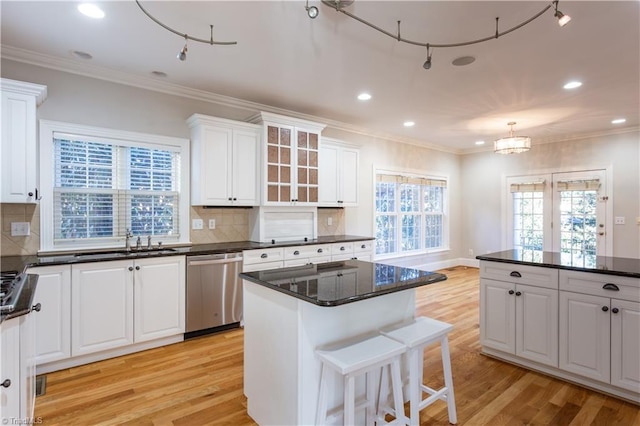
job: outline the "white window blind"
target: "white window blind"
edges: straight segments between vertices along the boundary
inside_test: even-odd
[[[601,184],[599,179],[588,179],[584,180],[580,180],[560,181],[556,182],[556,191],[595,191],[599,190]]]
[[[125,141],[93,138],[86,136],[54,133],[54,181],[53,185],[54,241],[93,240],[107,240],[124,236],[129,228],[135,236],[179,236],[180,152],[169,147],[157,147]]]
[[[543,192],[545,188],[545,181],[541,181],[537,182],[519,183],[514,183],[510,185],[510,193],[521,192]]]

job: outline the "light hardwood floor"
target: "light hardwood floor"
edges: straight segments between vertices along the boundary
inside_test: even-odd
[[[243,331],[237,329],[160,348],[48,374],[46,394],[37,398],[35,414],[47,425],[185,425],[194,426],[218,424],[235,425],[255,424],[246,412],[246,400],[243,394]],[[480,355],[478,318],[479,276],[476,268],[457,267],[440,271],[449,277],[448,281],[420,288],[417,295],[417,313],[453,323],[455,327],[450,337],[453,374],[459,424],[470,425],[640,425],[640,407],[618,399]],[[439,402],[421,411],[421,425],[448,425],[446,405]],[[425,374],[433,373],[432,387],[443,385],[438,347],[425,351]]]

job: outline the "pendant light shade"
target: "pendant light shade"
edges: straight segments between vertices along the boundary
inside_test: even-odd
[[[531,138],[527,136],[514,136],[513,131],[513,126],[517,123],[513,122],[509,122],[510,130],[508,137],[501,138],[494,141],[494,152],[501,154],[509,154],[520,153],[525,152],[530,150],[531,146]]]

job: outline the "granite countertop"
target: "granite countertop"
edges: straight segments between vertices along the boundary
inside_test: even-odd
[[[476,259],[488,261],[536,266],[605,274],[622,276],[640,278],[640,259],[614,257],[600,256],[591,256],[579,259],[572,258],[568,255],[557,252],[535,251],[507,250],[484,255],[476,256]]]
[[[226,243],[196,244],[184,247],[165,247],[161,250],[154,250],[150,251],[144,250],[136,251],[126,254],[114,252],[118,249],[98,250],[83,252],[62,254],[15,256],[0,256],[0,271],[23,271],[30,267],[94,262],[114,260],[120,260],[144,258],[160,256],[217,254],[269,248],[324,244],[369,240],[373,240],[376,238],[350,235],[338,235],[336,236],[326,236],[311,240],[301,240],[264,243],[249,241],[230,242]]]
[[[285,294],[319,306],[329,307],[342,305],[439,282],[447,279],[446,275],[409,268],[354,260],[345,261],[253,272],[241,273],[239,277]]]

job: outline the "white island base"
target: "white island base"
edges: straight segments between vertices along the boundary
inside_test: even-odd
[[[244,280],[244,392],[248,401],[248,413],[259,425],[310,425],[315,423],[320,376],[320,363],[314,353],[315,349],[338,341],[372,333],[383,327],[399,322],[413,319],[415,315],[415,288],[332,307],[319,306],[257,284]],[[329,408],[342,404],[342,380],[334,380],[336,390],[330,393]],[[356,396],[360,393],[364,394],[364,378],[356,386]],[[361,415],[359,423],[364,419],[362,413],[356,413]]]

